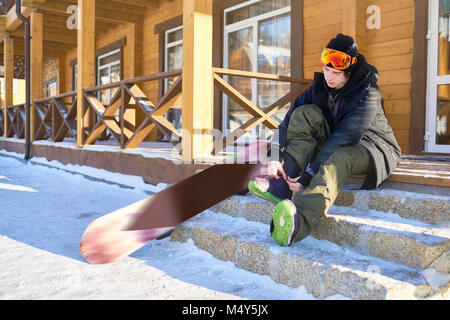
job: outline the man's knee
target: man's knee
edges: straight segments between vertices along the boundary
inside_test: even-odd
[[[325,118],[321,110],[318,106],[313,104],[301,106],[295,109],[291,117],[289,124],[289,131],[298,132],[296,131],[305,132],[309,132],[313,135],[317,135],[321,130],[322,128],[327,127]]]
[[[349,174],[359,174],[366,173],[370,168],[370,159],[367,151],[363,146],[359,145],[353,145],[351,146],[343,147],[336,150],[330,155],[328,159],[325,163],[325,165],[332,165],[336,166],[337,170],[345,170]]]
[[[309,104],[307,105],[303,105],[295,109],[292,115],[292,117],[312,117],[310,116],[322,117],[323,115],[321,110],[317,105],[313,104]]]

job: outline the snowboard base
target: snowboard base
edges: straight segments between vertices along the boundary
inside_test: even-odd
[[[181,223],[246,188],[249,181],[260,175],[265,165],[259,164],[233,164],[215,165],[200,172],[154,195],[94,220],[88,227],[82,237],[80,244],[80,251],[83,257],[92,264],[99,264],[112,262],[129,255],[143,246],[149,241],[162,236]]]

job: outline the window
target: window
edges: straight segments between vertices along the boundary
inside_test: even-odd
[[[98,75],[97,79],[98,85],[102,85],[121,81],[121,49],[117,49],[115,50],[100,56],[97,59],[98,71]],[[102,103],[106,105],[110,103],[111,99],[119,88],[116,87],[111,89],[103,90],[99,93],[99,98]]]
[[[165,71],[169,71],[178,69],[182,68],[182,58],[183,30],[182,26],[165,31],[165,49],[164,53],[165,59]],[[176,129],[181,132],[182,125],[181,120],[181,108],[170,108],[166,115],[167,120],[171,122]],[[164,92],[167,92],[168,89],[173,82],[173,79],[165,79],[164,86]]]
[[[429,0],[429,32],[427,37],[428,41],[428,64],[427,95],[426,128],[425,133],[425,152],[450,153],[450,0]]]
[[[102,81],[106,81],[105,83],[120,81],[122,77],[122,49],[127,43],[127,38],[123,37],[112,43],[95,51],[96,65],[96,85],[103,84]],[[72,87],[75,92],[77,89],[77,85],[78,71],[77,58],[70,60],[69,64],[72,68]],[[111,98],[116,91],[107,90],[100,96],[99,94],[99,99],[104,99],[104,101],[109,101],[109,95]],[[100,74],[99,69],[102,69],[102,73],[103,79],[100,79]]]
[[[57,94],[57,78],[53,78],[45,82],[46,88],[46,95],[47,99],[49,97],[56,96]]]
[[[13,82],[13,94],[15,95],[19,94],[19,79],[15,79],[14,77]],[[5,93],[5,82],[4,78],[0,78],[0,93]]]
[[[290,0],[252,0],[224,10],[224,68],[256,72],[269,73],[289,76],[291,67],[291,13]],[[225,78],[229,83],[261,109],[267,107],[289,92],[290,84],[271,81],[230,76]],[[223,121],[224,135],[227,130],[233,131],[249,120],[252,116],[226,96],[224,96]],[[274,133],[263,125],[259,126],[243,138],[269,140]],[[272,118],[280,124],[284,117],[289,107],[284,107],[275,114]]]

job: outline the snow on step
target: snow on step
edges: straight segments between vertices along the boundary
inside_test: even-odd
[[[374,190],[342,190],[336,200],[335,205],[340,206],[349,206],[357,209],[366,210],[375,210],[385,212],[390,212],[395,213],[405,218],[417,220],[430,224],[437,224],[450,223],[450,192],[448,196],[442,195],[433,195],[389,189],[378,189]]]
[[[431,225],[415,220],[407,219],[393,213],[376,211],[368,209],[364,210],[347,207],[333,206],[319,225],[312,233],[313,237],[331,241],[339,245],[353,248],[355,251],[396,262],[412,267],[424,269],[430,266],[443,273],[450,273],[450,259],[449,255],[450,247],[450,228],[446,226]],[[212,211],[225,213],[231,216],[242,217],[250,221],[257,221],[270,225],[274,205],[253,196],[236,196],[226,200],[213,208]]]
[[[352,247],[358,252],[400,263],[412,267],[424,269],[432,265],[441,272],[450,273],[450,260],[448,254],[450,247],[450,228],[443,226],[428,225],[414,220],[405,219],[392,214],[370,210],[364,211],[341,207],[332,207],[317,229],[313,232],[313,236],[319,239],[329,240],[341,245]]]
[[[231,261],[241,268],[264,275],[268,275],[277,282],[293,287],[305,286],[310,293],[317,297],[322,298],[335,294],[339,294],[356,299],[408,299],[424,297],[448,291],[448,281],[443,284],[430,286],[423,275],[423,271],[395,263],[357,253],[349,248],[341,247],[328,241],[309,237],[288,248],[279,247],[270,236],[269,228],[266,224],[246,220],[242,218],[234,218],[227,215],[215,213],[208,210],[177,227],[170,238],[174,241],[186,241],[193,238],[195,245],[201,249],[208,251],[221,260]]]

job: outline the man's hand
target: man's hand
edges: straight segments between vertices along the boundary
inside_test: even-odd
[[[282,177],[286,180],[287,177],[285,172],[283,168],[283,163],[281,163],[278,161],[269,161],[265,169],[266,171],[264,174],[271,177],[276,179],[280,179]]]
[[[297,181],[298,181],[300,177],[296,178],[293,178],[287,177],[286,181],[290,189],[293,193],[299,192],[303,187],[302,184],[298,183]]]

